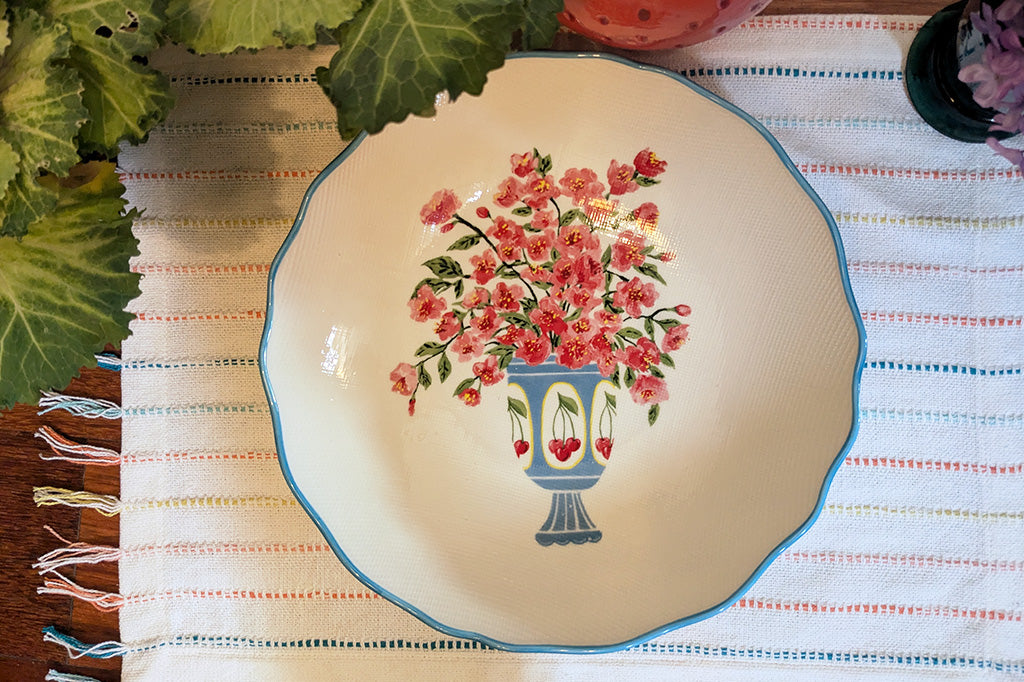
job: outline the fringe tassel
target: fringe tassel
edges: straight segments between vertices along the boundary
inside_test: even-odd
[[[34,436],[45,441],[50,447],[53,454],[40,453],[40,458],[44,460],[58,460],[86,464],[91,464],[105,466],[118,465],[120,461],[120,454],[114,450],[75,442],[60,434],[49,426],[43,426],[38,429]]]
[[[66,673],[50,669],[44,678],[45,682],[100,682],[96,678],[70,673]]]
[[[54,570],[49,573],[55,577],[50,577],[45,580],[43,586],[37,588],[37,594],[43,594],[67,596],[73,597],[92,604],[96,608],[101,611],[107,612],[120,609],[124,602],[124,597],[120,594],[85,588],[58,572]]]
[[[122,359],[116,355],[103,353],[101,354],[96,354],[97,365],[101,368],[107,369],[115,371],[120,371],[122,367]]]
[[[81,542],[70,542],[61,536],[49,526],[43,527],[60,540],[65,543],[65,547],[55,549],[41,556],[32,566],[41,575],[69,565],[90,564],[119,561],[122,555],[121,550],[116,547],[93,545]]]
[[[69,657],[76,659],[85,656],[92,658],[103,659],[124,656],[129,649],[125,644],[115,641],[107,641],[93,645],[89,645],[71,636],[59,632],[52,626],[43,627],[43,638],[44,642],[59,644],[67,649]]]
[[[119,514],[122,509],[122,502],[114,496],[97,494],[84,491],[73,491],[61,488],[42,486],[34,488],[34,500],[37,506],[46,506],[63,505],[73,507],[96,509],[99,513],[105,516],[113,516]]]
[[[110,401],[98,399],[91,399],[75,396],[69,396],[54,392],[44,391],[39,402],[39,415],[58,409],[67,411],[78,416],[89,418],[119,419],[122,415],[122,410],[117,404]]]

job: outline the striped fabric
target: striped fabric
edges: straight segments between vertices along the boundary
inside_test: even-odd
[[[132,267],[144,275],[132,336],[123,348],[120,616],[125,680],[322,679],[784,679],[1013,678],[1024,673],[1024,179],[986,148],[950,142],[923,125],[906,100],[901,61],[923,17],[795,16],[758,18],[707,44],[643,57],[678,71],[750,112],[775,134],[835,216],[845,243],[852,284],[868,332],[868,358],[863,375],[860,437],[836,477],[817,525],[776,561],[739,603],[710,619],[625,651],[597,656],[510,654],[444,636],[369,591],[345,571],[292,497],[278,466],[270,418],[256,362],[269,264],[289,229],[306,186],[342,149],[332,111],[311,75],[331,54],[319,48],[202,59],[170,48],[153,60],[171,75],[179,103],[144,146],[125,150],[120,159],[130,200],[146,210],[136,229],[142,248]],[[580,45],[563,35],[566,50]]]

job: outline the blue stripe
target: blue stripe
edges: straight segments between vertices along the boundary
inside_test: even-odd
[[[927,372],[984,376],[1001,376],[1022,375],[1022,367],[1010,367],[995,369],[989,369],[956,364],[920,363],[908,363],[888,361],[870,361],[865,363],[865,367],[870,369]]]
[[[881,70],[869,69],[861,71],[813,70],[785,67],[765,67],[722,67],[710,68],[704,67],[681,70],[680,74],[689,78],[719,76],[763,76],[797,78],[842,79],[865,80],[902,81],[903,77],[902,71],[896,70]]]
[[[239,358],[227,358],[207,360],[187,361],[168,361],[164,362],[154,361],[126,361],[122,363],[123,367],[131,369],[187,369],[233,367],[257,367],[257,361],[255,357],[241,357]]]

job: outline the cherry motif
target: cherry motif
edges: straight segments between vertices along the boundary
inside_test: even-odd
[[[606,437],[602,437],[595,440],[595,447],[601,454],[605,460],[609,460],[613,444],[613,440]]]
[[[530,445],[528,441],[519,439],[514,442],[514,448],[517,458],[520,457],[529,450]]]

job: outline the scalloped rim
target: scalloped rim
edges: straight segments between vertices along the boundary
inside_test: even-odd
[[[679,628],[710,618],[736,603],[756,582],[778,556],[810,528],[821,513],[830,484],[854,442],[858,431],[859,388],[866,354],[866,332],[850,285],[844,250],[838,228],[830,212],[793,163],[780,144],[757,120],[736,106],[679,74],[661,67],[637,63],[615,55],[592,53],[523,52],[509,55],[507,59],[598,59],[645,71],[661,74],[688,88],[737,116],[757,131],[770,145],[799,186],[814,202],[829,228],[833,241],[844,291],[857,329],[859,349],[852,384],[852,414],[849,434],[827,473],[820,489],[816,505],[810,516],[765,557],[747,580],[727,598],[714,607],[689,615],[616,644],[590,646],[576,645],[514,644],[501,641],[483,634],[450,627],[432,618],[416,607],[379,586],[350,561],[325,523],[298,487],[290,472],[281,431],[278,404],[266,369],[266,353],[273,320],[274,284],[278,269],[301,227],[311,200],[322,182],[356,150],[367,136],[365,132],[359,134],[315,179],[305,193],[294,224],[273,261],[268,279],[267,314],[259,348],[259,365],[262,383],[270,405],[280,465],[289,487],[346,568],[370,589],[446,635],[473,640],[490,647],[514,652],[587,654],[615,652],[640,644]]]

